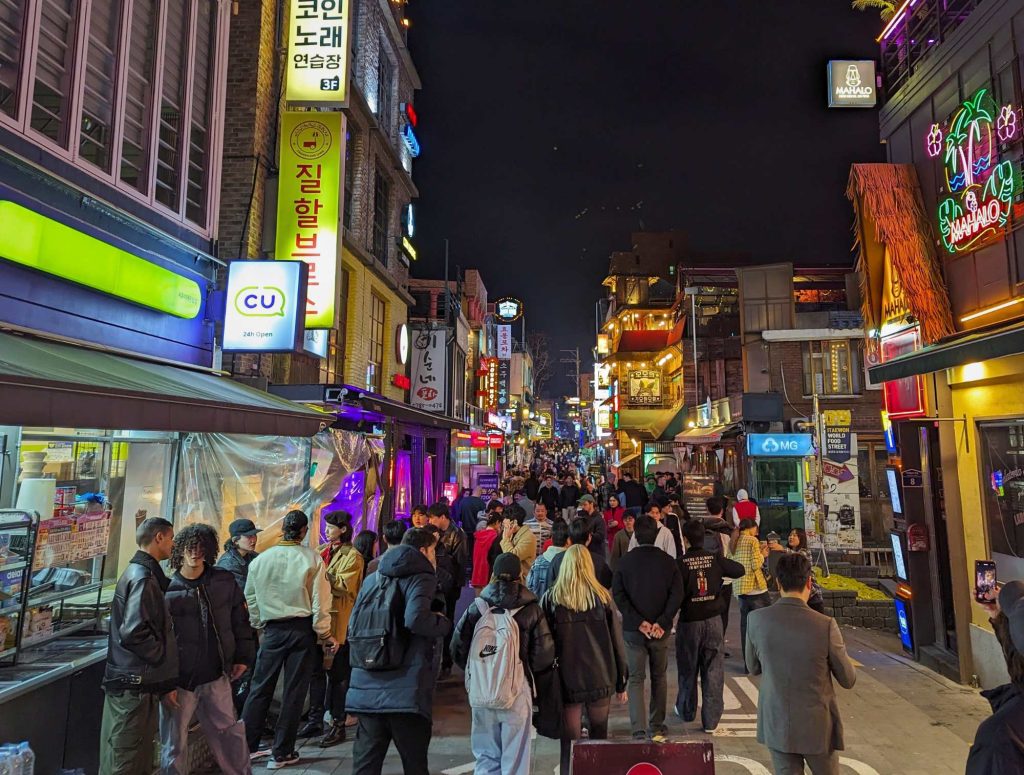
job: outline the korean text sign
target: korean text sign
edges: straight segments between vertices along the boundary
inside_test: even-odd
[[[445,408],[446,376],[446,332],[442,330],[421,330],[414,333],[412,353],[412,389],[411,402],[413,406],[429,411],[443,412]]]
[[[513,346],[511,325],[497,325],[497,358],[507,360],[511,359]]]
[[[300,349],[303,338],[303,313],[306,267],[302,261],[234,261],[229,263],[224,323],[223,350],[239,352],[292,352]]]
[[[280,158],[280,176],[277,219],[276,258],[280,260],[303,260],[309,267],[305,319],[307,329],[329,329],[336,323],[337,275],[341,211],[340,192],[342,188],[345,133],[345,121],[342,112],[283,112],[282,119]]]
[[[286,101],[300,105],[341,107],[347,105],[350,55],[350,0],[290,0],[289,30],[286,84]]]

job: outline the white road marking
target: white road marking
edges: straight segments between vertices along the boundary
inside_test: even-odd
[[[470,762],[470,763],[442,770],[442,775],[464,775],[473,772],[475,768],[475,762]]]
[[[741,765],[752,775],[771,775],[770,771],[757,761],[744,757],[722,754],[716,754],[715,759],[715,763],[731,763]]]
[[[738,676],[733,679],[738,688],[751,700],[755,707],[758,705],[758,688],[747,676]]]
[[[853,770],[856,775],[879,775],[878,771],[863,762],[845,757],[839,757],[840,764],[848,767]]]
[[[756,720],[758,714],[727,714],[723,714],[721,718],[722,721],[740,720]]]

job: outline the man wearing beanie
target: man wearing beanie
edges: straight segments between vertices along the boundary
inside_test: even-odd
[[[453,659],[467,674],[467,689],[474,670],[488,671],[493,666],[485,663],[488,652],[471,649],[476,628],[486,614],[489,623],[493,623],[495,616],[511,614],[519,629],[519,660],[511,669],[521,672],[514,679],[522,688],[509,708],[472,707],[471,747],[480,772],[500,772],[504,775],[528,775],[530,768],[532,704],[532,676],[549,669],[554,661],[554,642],[546,620],[535,596],[523,583],[521,557],[506,551],[495,560],[492,579],[466,611],[454,632],[451,643]]]

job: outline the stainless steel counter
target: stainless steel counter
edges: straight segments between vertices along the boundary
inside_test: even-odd
[[[40,646],[27,648],[19,656],[19,665],[12,667],[0,667],[0,704],[4,704],[63,678],[105,659],[107,651],[107,635],[85,635],[56,639]]]

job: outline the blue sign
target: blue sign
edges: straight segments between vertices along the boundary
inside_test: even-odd
[[[747,447],[748,455],[755,457],[804,457],[814,454],[813,438],[811,434],[749,434],[747,438]]]
[[[419,143],[412,126],[407,123],[402,127],[401,136],[403,141],[412,157],[418,157],[421,151]]]
[[[898,598],[894,598],[894,602],[897,620],[901,641],[905,649],[911,653],[913,650],[913,643],[909,615],[909,611],[905,601]]]
[[[306,290],[306,264],[302,261],[234,261],[229,263],[224,321],[223,350],[229,352],[290,352],[302,349]]]

